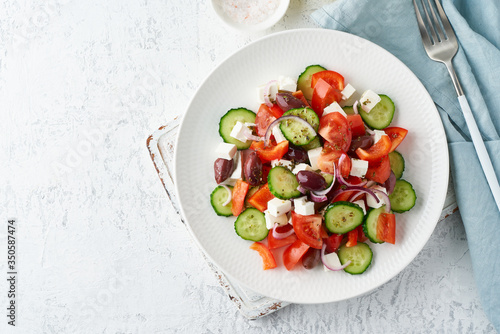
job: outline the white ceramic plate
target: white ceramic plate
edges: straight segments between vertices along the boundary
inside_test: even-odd
[[[449,165],[445,133],[438,113],[430,96],[415,75],[398,59],[380,47],[364,39],[342,32],[319,29],[302,29],[283,32],[265,37],[241,49],[220,64],[202,84],[190,103],[179,132],[175,156],[175,181],[183,215],[196,241],[206,254],[225,274],[258,293],[281,300],[297,303],[323,303],[343,300],[363,294],[385,283],[405,268],[421,250],[434,230],[444,204],[447,189]],[[416,206],[407,214],[397,214],[397,244],[370,245],[374,253],[372,265],[364,274],[355,276],[342,272],[324,272],[320,266],[308,272],[299,265],[290,273],[283,267],[280,253],[276,256],[279,267],[272,270],[262,271],[262,261],[257,252],[249,249],[251,242],[243,240],[235,234],[233,225],[235,218],[217,217],[210,205],[210,193],[215,187],[213,168],[216,147],[221,140],[218,133],[219,119],[231,108],[244,107],[257,111],[259,104],[256,93],[256,87],[282,75],[296,77],[310,64],[321,64],[344,75],[347,83],[351,83],[359,92],[368,89],[391,96],[397,109],[392,125],[406,127],[410,132],[398,149],[406,158],[406,169],[402,177],[412,183],[418,196]]]

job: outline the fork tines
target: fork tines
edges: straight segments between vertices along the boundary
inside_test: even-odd
[[[419,8],[416,0],[413,0],[421,35],[424,40],[424,42],[433,45],[447,41],[453,42],[457,40],[452,27],[439,1],[440,0],[434,0],[434,6],[430,0],[425,1],[423,0],[420,1],[424,12],[424,17],[422,17],[422,13]],[[439,17],[435,14],[437,9]]]

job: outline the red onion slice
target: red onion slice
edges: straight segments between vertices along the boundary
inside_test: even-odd
[[[332,182],[331,185],[327,188],[323,190],[319,191],[312,192],[314,195],[319,197],[322,196],[327,195],[333,188],[335,184],[335,177],[334,177]],[[334,164],[334,167],[334,174],[336,169],[335,166]]]
[[[355,114],[359,114],[358,107],[359,101],[356,100],[353,106],[353,110]]]
[[[251,130],[246,127],[245,128],[243,134],[248,140],[257,141],[261,141],[264,139],[261,137],[253,135]]]
[[[270,88],[272,84],[277,82],[276,80],[272,80],[267,83],[265,88],[264,91],[264,100],[266,105],[271,108],[273,107],[273,104],[270,99]]]
[[[305,194],[307,193],[307,189],[306,189],[302,186],[299,184],[299,187],[298,185],[297,189],[301,194]]]
[[[224,206],[228,205],[231,201],[232,197],[232,193],[231,189],[227,186],[223,184],[220,185],[224,188],[225,188],[228,193],[228,197],[226,201],[221,205]]]
[[[282,233],[281,233],[276,230],[279,225],[277,224],[275,224],[272,230],[272,236],[276,239],[283,239],[295,233],[293,227],[287,231]]]
[[[364,186],[367,182],[367,180],[357,184],[353,184],[346,181],[341,174],[340,169],[341,171],[341,166],[344,162],[346,158],[350,158],[344,153],[343,152],[340,158],[338,163],[340,167],[336,169],[335,172],[336,177],[341,185],[344,185],[349,187],[356,186]]]
[[[391,209],[391,205],[389,197],[386,193],[380,190],[376,189],[369,189],[371,190],[382,198],[382,200],[385,204],[385,209],[386,213],[390,213]],[[378,199],[377,195],[375,197]],[[378,200],[377,203],[379,202]]]
[[[327,199],[328,199],[326,195],[317,195],[313,192],[311,192],[310,196],[312,201],[316,203],[319,203],[327,201]]]
[[[330,265],[327,260],[326,257],[326,243],[324,243],[322,247],[321,254],[321,259],[324,266],[328,269],[332,271],[339,271],[344,269],[351,264],[351,260],[348,261],[344,264],[340,266],[339,267]],[[330,253],[333,254],[338,255],[335,253]]]
[[[277,119],[271,123],[268,127],[264,138],[266,147],[269,143],[273,128],[277,125],[282,121],[289,120],[295,120],[302,124],[303,126],[308,128],[312,132],[316,133],[316,132],[312,126],[305,120],[299,117],[300,116],[286,115],[288,116],[283,116]]]
[[[332,201],[333,200],[339,195],[347,191],[358,191],[358,193],[366,193],[373,197],[376,201],[377,204],[378,202],[379,204],[380,200],[375,194],[373,190],[375,189],[370,189],[359,186],[351,186],[353,187],[348,187],[344,189],[340,189],[335,192],[332,197]],[[358,195],[360,194],[355,194]]]
[[[386,189],[388,194],[391,194],[393,191],[395,186],[396,180],[395,174],[391,171],[389,178],[385,181],[384,186]]]

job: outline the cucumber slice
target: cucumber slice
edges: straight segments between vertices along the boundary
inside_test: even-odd
[[[316,132],[306,127],[298,121],[294,120],[285,120],[280,123],[280,129],[283,134],[288,141],[293,144],[297,146],[302,146],[310,143],[317,136]],[[313,110],[309,108],[300,108],[296,109],[292,109],[284,113],[284,115],[290,115],[297,116],[307,121],[316,131],[319,127],[319,118]]]
[[[322,172],[319,174],[321,174],[327,183],[327,188],[330,187],[334,180],[334,175]]]
[[[267,237],[269,231],[266,226],[265,215],[257,209],[253,208],[248,208],[241,213],[238,217],[235,222],[235,231],[242,239],[254,241],[260,241]]]
[[[306,150],[306,151],[311,150],[315,148],[322,147],[322,144],[320,139],[319,136],[316,136],[312,141],[305,145],[301,146],[302,148]]]
[[[364,121],[370,128],[375,129],[383,129],[390,125],[394,116],[395,111],[395,107],[393,102],[387,95],[380,94],[381,100],[368,114],[360,106],[358,109],[359,113]]]
[[[282,199],[287,199],[300,197],[302,194],[297,189],[299,185],[295,175],[291,171],[284,167],[280,166],[276,166],[269,171],[268,178],[268,186],[271,193],[276,197]]]
[[[392,171],[395,175],[396,179],[400,179],[402,177],[405,167],[405,162],[403,157],[399,152],[395,151],[394,151],[390,153],[389,154],[390,166]]]
[[[353,106],[345,106],[342,108],[344,112],[348,115],[355,115]]]
[[[350,259],[351,264],[347,266],[344,270],[346,272],[354,275],[361,274],[367,270],[371,263],[373,257],[373,253],[371,249],[367,244],[362,242],[358,242],[357,245],[348,248],[345,244],[340,247],[338,251],[339,261],[340,259],[341,264],[346,264]]]
[[[384,243],[384,241],[377,238],[377,227],[378,219],[379,215],[383,212],[385,212],[385,205],[384,205],[379,208],[373,209],[369,211],[366,217],[365,222],[363,225],[363,230],[365,234],[371,242],[376,243]]]
[[[215,188],[211,194],[210,198],[211,204],[213,208],[217,215],[222,216],[232,216],[232,202],[231,202],[225,206],[221,205],[228,199],[228,192],[224,187],[219,185]],[[233,187],[228,186],[231,192]]]
[[[244,123],[246,122],[251,123],[255,123],[256,114],[253,112],[245,108],[237,108],[229,110],[220,120],[219,125],[219,133],[223,140],[227,143],[234,144],[240,150],[246,149],[250,147],[252,141],[248,140],[245,142],[240,141],[230,136],[231,131],[238,121]]]
[[[250,198],[251,197],[259,190],[259,186],[255,186],[255,187],[250,188],[246,195],[244,203],[245,207],[253,207],[248,201]]]
[[[411,184],[407,181],[401,179],[397,180],[393,192],[389,196],[391,204],[391,209],[396,212],[400,213],[408,211],[413,208],[416,202],[416,194]]]
[[[354,203],[344,201],[340,201],[331,204],[327,207],[324,216],[325,220],[325,224],[328,230],[332,233],[343,234],[348,232],[354,229],[358,226],[362,224],[364,217],[364,213],[361,207]]]
[[[297,82],[297,90],[301,90],[305,98],[309,101],[310,101],[312,97],[313,89],[311,86],[311,78],[313,74],[326,70],[327,69],[319,65],[309,65],[299,76]]]

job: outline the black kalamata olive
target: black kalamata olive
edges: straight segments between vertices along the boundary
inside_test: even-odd
[[[214,166],[215,179],[217,183],[218,184],[219,184],[224,181],[232,174],[233,170],[233,164],[234,164],[233,160],[229,160],[221,158],[219,158],[215,161]]]
[[[291,161],[298,164],[299,163],[306,163],[308,160],[308,155],[306,151],[300,148],[296,148],[291,146],[290,145],[287,152],[283,157],[283,159]]]
[[[305,107],[304,103],[299,99],[295,97],[292,93],[282,91],[276,94],[276,102],[279,107],[285,112],[292,109],[301,108]]]
[[[307,251],[302,258],[302,263],[305,269],[312,269],[316,267],[320,262],[321,256],[321,250],[310,247]]]
[[[299,171],[296,176],[299,183],[304,189],[313,191],[317,191],[321,190],[326,189],[327,185],[327,183],[324,177],[318,173],[311,171]]]
[[[374,142],[373,137],[368,135],[363,135],[365,136],[359,136],[352,139],[350,147],[348,151],[348,155],[355,158],[359,158],[355,152],[357,148],[367,149],[372,146]]]
[[[253,151],[254,152],[249,153],[244,162],[243,170],[245,179],[251,186],[255,186],[261,184],[262,174],[262,162],[258,156],[257,152]]]

